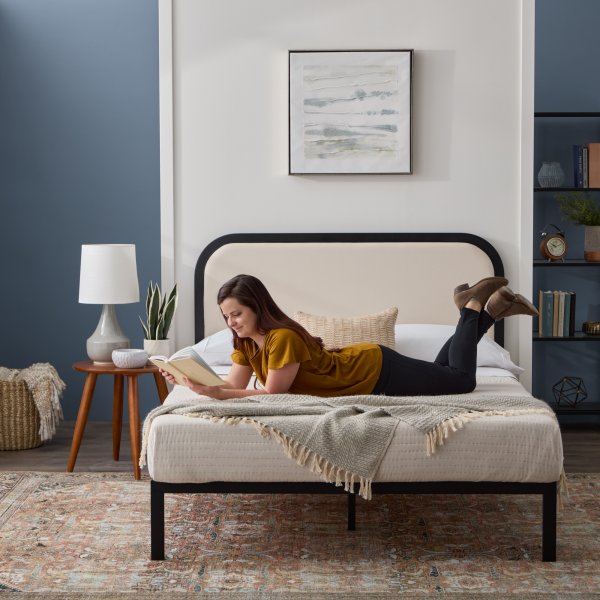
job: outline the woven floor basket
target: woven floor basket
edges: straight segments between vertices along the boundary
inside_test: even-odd
[[[0,450],[20,450],[34,448],[40,446],[42,442],[39,434],[40,424],[40,418],[32,395],[24,381],[0,381]]]

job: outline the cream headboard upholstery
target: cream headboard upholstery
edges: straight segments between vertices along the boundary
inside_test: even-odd
[[[310,313],[336,316],[353,316],[377,312],[392,306],[398,306],[398,323],[425,323],[456,324],[459,315],[451,297],[454,287],[465,282],[472,283],[485,276],[503,274],[502,262],[496,250],[484,239],[470,234],[235,234],[218,238],[207,247],[198,259],[195,276],[195,327],[196,341],[225,327],[216,300],[217,291],[226,280],[240,273],[251,274],[261,279],[283,311],[290,316],[298,309]],[[494,329],[497,342],[504,343],[501,322]]]

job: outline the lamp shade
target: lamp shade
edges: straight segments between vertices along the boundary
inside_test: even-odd
[[[137,274],[135,244],[92,244],[90,245],[82,245],[80,273],[79,302],[89,304],[117,304],[130,303],[139,301],[139,286]]]

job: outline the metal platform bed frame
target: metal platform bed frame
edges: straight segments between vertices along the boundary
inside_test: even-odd
[[[191,483],[180,484],[151,481],[151,560],[164,560],[165,516],[165,494],[198,493],[269,494],[303,493],[308,494],[347,494],[347,529],[353,531],[356,527],[356,496],[328,483],[310,482],[227,482]],[[557,483],[475,482],[452,482],[384,483],[372,483],[373,496],[380,494],[541,494],[543,498],[542,521],[542,561],[556,561],[556,505]]]
[[[204,314],[203,310],[204,270],[211,255],[224,245],[231,243],[365,242],[462,242],[475,245],[488,255],[492,263],[495,275],[502,276],[504,271],[500,256],[492,245],[481,237],[465,233],[367,233],[349,234],[343,233],[325,234],[234,234],[221,237],[209,244],[199,257],[195,272],[195,330],[196,342],[204,337]],[[151,560],[164,560],[165,520],[165,494],[200,493],[267,494],[347,494],[347,528],[351,531],[356,529],[356,495],[328,483],[314,482],[218,482],[196,483],[168,483],[151,480]],[[542,561],[556,561],[557,482],[544,483],[445,481],[429,482],[372,482],[373,497],[377,494],[485,494],[542,495]],[[494,338],[502,346],[504,341],[503,320],[495,325]]]

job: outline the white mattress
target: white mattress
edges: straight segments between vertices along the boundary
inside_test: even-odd
[[[388,482],[447,481],[493,481],[548,482],[557,481],[562,470],[563,456],[560,430],[556,417],[536,414],[524,416],[491,416],[473,420],[456,433],[452,433],[443,446],[432,456],[426,456],[425,435],[400,422],[374,481]],[[319,481],[319,477],[288,459],[277,442],[260,436],[252,424],[229,425],[196,418],[176,415],[161,415],[154,420],[149,434],[147,462],[150,476],[157,481],[173,483],[223,481],[250,482]],[[528,393],[507,370],[479,368],[476,389],[484,395],[508,394],[518,396]],[[175,386],[165,402],[175,402],[196,395],[185,387]]]

